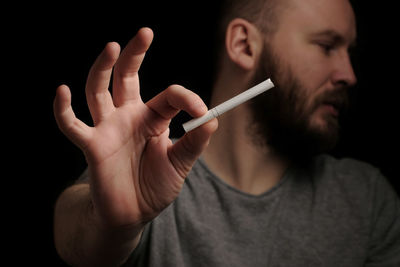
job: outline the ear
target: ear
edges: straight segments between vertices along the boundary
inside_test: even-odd
[[[233,62],[242,69],[249,70],[253,69],[255,67],[261,52],[263,42],[262,36],[258,29],[251,23],[245,20],[240,18],[236,18],[230,22],[227,28],[226,32],[225,45],[228,56],[231,60]]]

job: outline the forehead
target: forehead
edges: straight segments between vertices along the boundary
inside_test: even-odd
[[[308,34],[312,34],[329,31],[338,34],[350,42],[354,42],[356,35],[356,24],[354,12],[348,0],[289,0],[290,4],[286,10],[280,14],[280,26],[279,31],[287,32],[291,30]]]

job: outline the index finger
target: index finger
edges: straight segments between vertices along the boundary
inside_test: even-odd
[[[143,61],[146,52],[150,46],[153,38],[153,31],[149,28],[141,28],[138,32],[135,37],[131,40],[123,50],[114,68],[113,91],[113,97],[115,106],[120,106],[127,102],[140,99],[139,86],[139,79],[138,72]]]

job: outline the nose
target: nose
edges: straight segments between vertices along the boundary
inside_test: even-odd
[[[332,81],[334,85],[348,87],[354,86],[357,82],[357,78],[354,71],[348,52],[347,51],[340,54],[335,61],[334,71],[332,77]]]

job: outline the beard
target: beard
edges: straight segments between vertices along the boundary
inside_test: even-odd
[[[253,99],[250,104],[253,118],[251,127],[248,128],[254,137],[253,140],[257,145],[267,146],[269,152],[294,164],[303,165],[308,163],[315,155],[329,151],[335,147],[340,135],[340,125],[337,117],[325,113],[322,118],[324,122],[323,125],[312,125],[311,120],[312,116],[321,105],[327,103],[334,105],[339,111],[341,115],[347,110],[348,104],[348,99],[347,90],[343,85],[333,90],[328,90],[315,96],[310,96],[307,89],[302,84],[299,78],[295,76],[289,67],[285,67],[273,53],[270,47],[265,46],[258,70],[253,80],[254,84],[260,82],[269,76],[274,83],[276,87]]]

